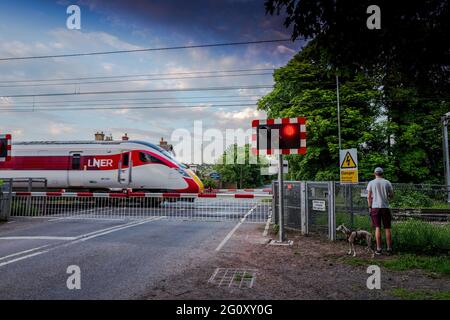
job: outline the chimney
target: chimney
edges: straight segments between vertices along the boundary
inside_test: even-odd
[[[129,140],[129,136],[128,138],[127,133],[125,133],[123,137],[122,135],[122,140],[124,141],[128,141]]]
[[[105,139],[105,134],[102,132],[96,132],[95,135],[95,141],[104,141]]]

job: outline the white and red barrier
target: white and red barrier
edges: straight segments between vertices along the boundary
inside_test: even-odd
[[[245,193],[249,192],[256,193],[272,193],[272,189],[271,188],[257,189],[236,189],[230,188],[228,189],[213,189],[212,192],[215,193],[227,193],[231,192],[238,193]]]
[[[118,193],[102,193],[80,192],[13,192],[11,196],[34,197],[83,197],[106,198],[146,198],[144,197],[151,198],[270,198],[271,195],[260,193],[200,193],[196,194],[190,193],[150,193],[140,192]]]
[[[271,211],[271,205],[272,194],[228,193],[202,193],[198,194],[186,193],[153,193],[139,192],[117,193],[67,192],[13,192],[12,197],[11,216],[18,217],[83,218],[112,219],[144,219],[153,217],[166,218],[174,218],[186,220],[233,221],[241,221],[263,223],[267,221]]]

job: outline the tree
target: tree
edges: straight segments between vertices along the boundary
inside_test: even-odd
[[[298,54],[285,66],[275,71],[274,75],[275,85],[273,91],[261,99],[258,104],[260,109],[267,111],[269,117],[288,117],[307,116],[307,154],[286,156],[290,164],[289,178],[299,180],[309,179],[314,180],[339,180],[339,151],[335,79],[314,40]],[[360,154],[370,154],[380,142],[381,137],[375,134],[379,128],[375,121],[380,115],[380,92],[375,80],[362,73],[346,74],[341,77],[341,121],[343,148],[358,147]],[[378,157],[375,162],[381,165],[386,163],[382,157]]]
[[[336,129],[325,129],[336,122],[330,103],[330,93],[324,83],[333,79],[334,75],[339,74],[342,81],[341,93],[343,104],[342,122],[344,147],[357,145],[360,152],[360,172],[364,178],[369,177],[375,164],[387,167],[388,174],[393,181],[443,183],[442,140],[440,117],[450,109],[450,42],[443,39],[449,39],[450,7],[448,1],[438,0],[417,1],[393,1],[381,0],[377,2],[381,10],[381,30],[369,30],[366,26],[366,9],[372,3],[368,1],[294,0],[267,0],[265,4],[268,14],[280,13],[285,9],[287,16],[284,25],[293,27],[292,39],[304,38],[309,41],[305,49],[292,60],[311,65],[306,69],[297,67],[289,72],[289,65],[279,73],[290,74],[291,80],[283,80],[275,75],[276,85],[274,91],[260,102],[260,107],[275,115],[294,114],[299,111],[304,115],[312,114],[314,122],[317,114],[323,113],[317,120],[323,123],[311,123],[308,141],[314,156],[325,162],[321,168],[319,162],[309,169],[306,163],[299,163],[299,176],[314,176],[318,178],[336,176],[337,171],[328,165],[339,157],[335,149]],[[317,110],[309,109],[303,104],[312,100],[304,94],[311,94],[314,85],[320,93],[316,106]],[[344,104],[348,94],[366,101],[366,106],[359,105],[355,111]],[[309,74],[314,66],[319,68],[311,79],[313,87],[306,87],[298,84],[298,78]],[[293,96],[303,96],[302,107],[284,106],[286,96],[292,102]],[[349,134],[349,127],[359,133],[359,139]],[[351,83],[356,84],[355,91],[347,91],[346,86]],[[364,89],[364,82],[368,83],[368,89],[378,87],[378,92]],[[358,116],[359,114],[372,120],[366,121]],[[305,92],[295,92],[291,89],[308,90]],[[330,117],[328,122],[326,118],[327,112]],[[374,107],[368,109],[367,103]],[[304,73],[296,76],[295,72]]]
[[[216,172],[220,173],[222,182],[237,183],[239,188],[246,188],[259,187],[270,180],[266,177],[261,175],[261,167],[265,165],[266,162],[264,158],[253,158],[250,152],[250,145],[248,144],[242,147],[239,147],[235,144],[227,148],[227,149],[214,167]],[[242,161],[238,161],[238,157],[244,160]],[[232,159],[231,163],[226,159]]]
[[[366,24],[368,18],[367,9],[374,2],[367,0],[268,0],[264,3],[268,14],[279,14],[284,11],[286,18],[284,23],[286,27],[292,27],[292,39],[302,38],[307,40],[315,39],[319,47],[323,49],[328,60],[334,69],[350,68],[352,70],[378,70],[384,73],[392,74],[397,73],[406,79],[415,82],[418,87],[433,85],[435,93],[447,94],[450,82],[450,17],[450,3],[445,0],[379,0],[375,2],[381,8],[381,28],[377,30],[370,30]]]

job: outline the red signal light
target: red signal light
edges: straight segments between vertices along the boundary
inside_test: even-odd
[[[288,124],[286,125],[284,125],[282,129],[282,136],[285,137],[292,137],[296,135],[297,131],[297,127],[296,125]]]

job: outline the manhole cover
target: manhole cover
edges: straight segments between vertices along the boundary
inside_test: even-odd
[[[217,268],[213,274],[208,281],[208,282],[221,287],[244,288],[251,288],[253,285],[256,278],[257,269],[245,269],[223,268]]]

